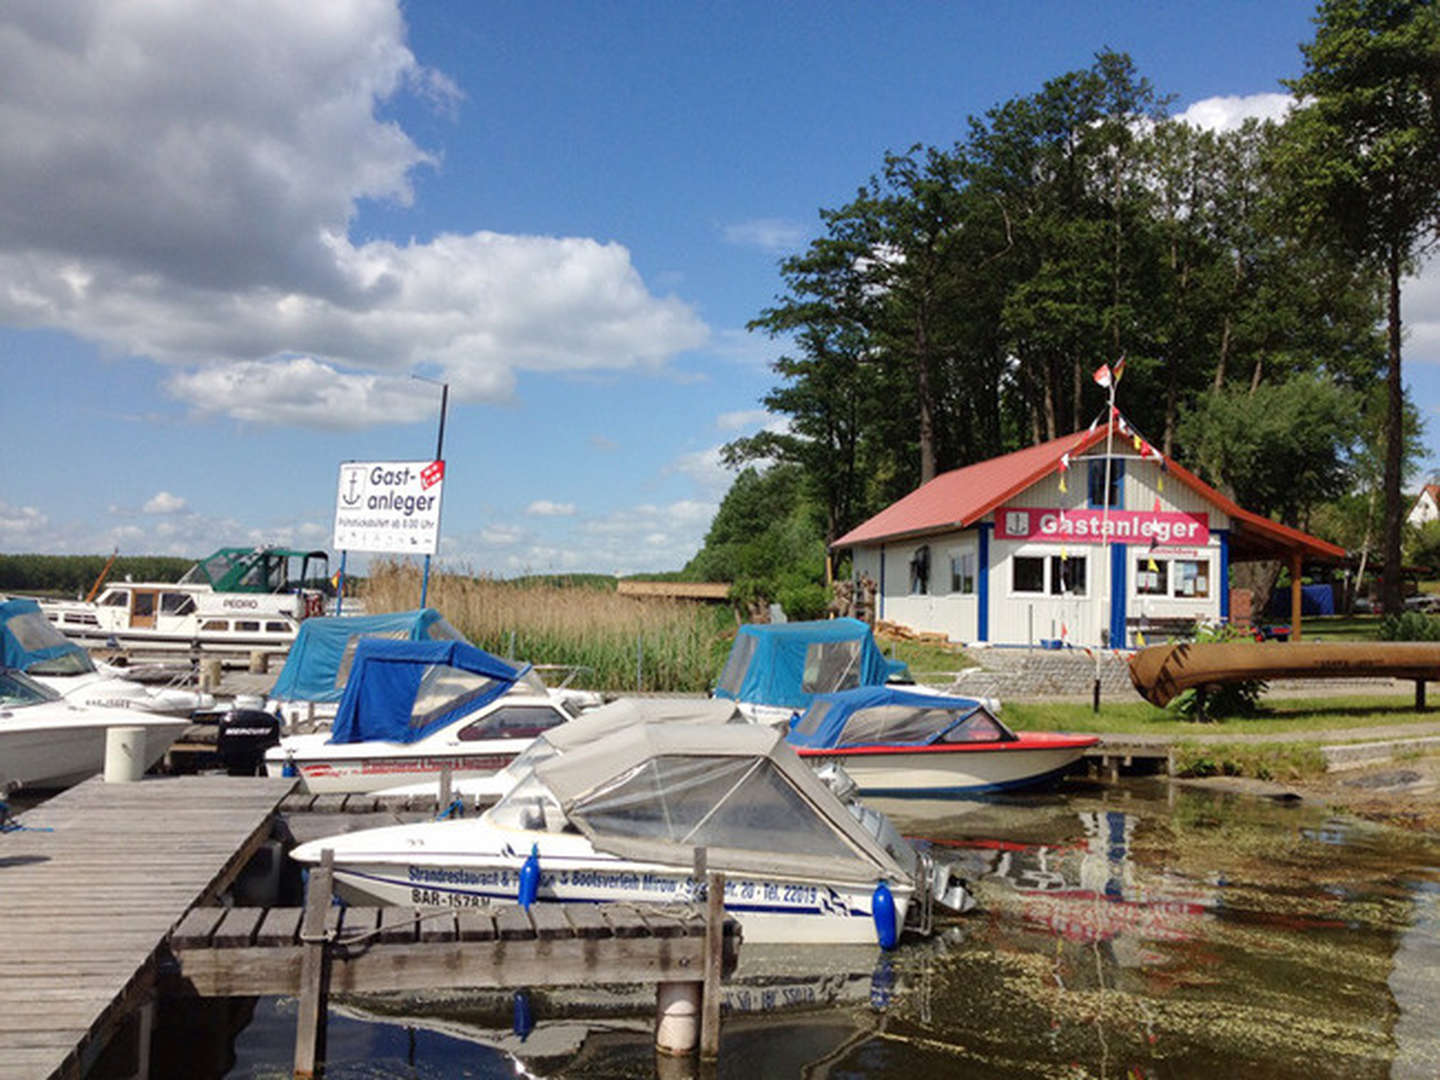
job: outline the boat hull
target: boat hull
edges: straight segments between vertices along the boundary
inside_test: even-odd
[[[313,794],[370,793],[397,786],[437,780],[446,764],[450,767],[452,779],[457,780],[492,776],[511,762],[523,745],[502,753],[457,752],[452,754],[435,753],[420,755],[413,753],[393,756],[381,753],[365,756],[310,758],[297,755],[288,761],[280,761],[268,756],[265,764],[267,775],[274,777],[296,775],[301,779],[305,790]]]
[[[121,717],[96,722],[80,719],[71,719],[53,723],[46,722],[0,720],[0,756],[5,780],[31,789],[50,789],[67,787],[99,772],[104,768],[108,728],[112,726],[139,726],[145,729],[144,765],[147,769],[155,764],[190,723],[184,719],[145,718],[129,719]]]
[[[1099,740],[1088,736],[1052,736],[1033,742],[1023,737],[1019,743],[914,747],[857,747],[843,750],[799,748],[799,755],[814,767],[834,761],[857,783],[860,794],[869,796],[925,798],[980,795],[1043,786],[1059,779]]]

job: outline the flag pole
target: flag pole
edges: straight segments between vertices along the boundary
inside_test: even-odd
[[[1115,401],[1117,379],[1111,370],[1108,379],[1108,395],[1106,453],[1102,502],[1102,562],[1107,589],[1102,593],[1100,637],[1106,636],[1109,620],[1110,594],[1113,589],[1112,570],[1109,556],[1110,534],[1108,524],[1111,499],[1113,436],[1116,416]],[[1101,686],[1101,668],[1104,649],[1096,649],[1093,685],[1093,712],[1098,713],[1100,708]]]

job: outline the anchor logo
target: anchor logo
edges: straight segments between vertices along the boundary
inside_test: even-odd
[[[364,469],[356,468],[345,469],[348,486],[341,496],[341,501],[348,507],[356,507],[361,501],[361,496],[358,486],[361,481]]]

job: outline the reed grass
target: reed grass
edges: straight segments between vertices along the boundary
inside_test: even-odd
[[[666,598],[620,596],[613,588],[562,585],[551,580],[513,583],[486,576],[432,570],[426,603],[438,609],[466,638],[487,651],[541,665],[560,665],[582,669],[569,685],[611,692],[634,691],[638,689],[677,693],[706,691],[715,680],[734,635],[734,618],[728,608]],[[376,613],[412,609],[418,604],[421,570],[410,562],[385,560],[372,565],[363,595],[368,610]]]

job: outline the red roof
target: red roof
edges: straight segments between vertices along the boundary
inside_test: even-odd
[[[937,476],[835,541],[833,547],[839,548],[919,536],[968,527],[1002,504],[1058,469],[1064,454],[1078,455],[1105,441],[1108,429],[1097,426],[1094,430],[1072,434]],[[1257,540],[1288,550],[1301,549],[1303,553],[1322,558],[1345,559],[1344,549],[1245,509],[1162,454],[1168,474],[1235,519],[1236,524]],[[1130,436],[1121,432],[1116,421],[1116,439],[1128,444]]]

